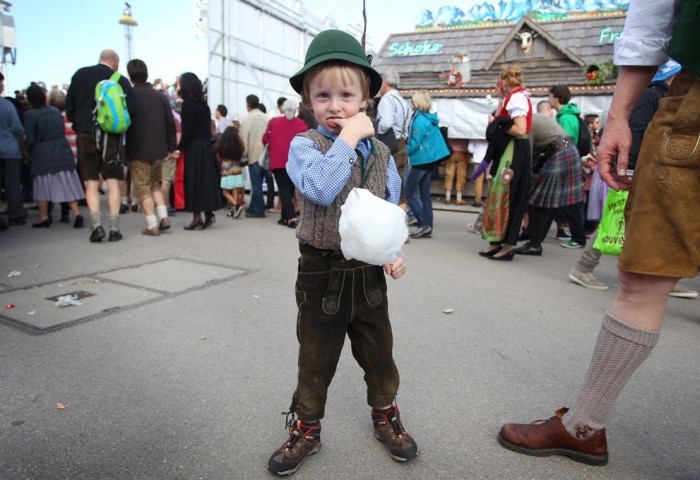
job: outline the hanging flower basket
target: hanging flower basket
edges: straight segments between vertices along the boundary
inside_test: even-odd
[[[612,61],[605,62],[595,61],[584,68],[584,85],[599,85],[613,81],[617,76],[617,68]]]

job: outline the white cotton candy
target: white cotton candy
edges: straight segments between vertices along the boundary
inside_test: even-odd
[[[339,231],[341,239],[341,251],[346,259],[354,259],[375,265],[382,265],[391,263],[397,258],[404,243],[408,236],[408,229],[405,222],[405,212],[399,207],[375,196],[367,189],[354,188],[350,193],[341,209],[341,215],[339,223]]]

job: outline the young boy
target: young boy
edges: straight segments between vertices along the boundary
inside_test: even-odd
[[[394,203],[398,202],[401,182],[388,149],[375,139],[372,122],[363,110],[381,87],[382,77],[370,66],[362,46],[349,34],[335,29],[319,33],[309,46],[304,67],[290,79],[291,86],[302,96],[303,105],[312,110],[320,126],[295,137],[291,144],[287,172],[300,193],[300,221],[297,231],[300,253],[296,291],[298,309],[297,334],[299,343],[298,382],[290,407],[289,438],[268,460],[268,469],[280,475],[292,475],[306,456],[319,452],[321,427],[328,387],[336,370],[346,333],[351,341],[353,356],[364,371],[375,437],[386,445],[391,457],[397,461],[410,460],[418,455],[418,447],[401,423],[398,410],[394,403],[399,384],[399,375],[392,356],[392,333],[388,313],[385,272],[397,280],[404,275],[405,265],[401,257],[382,267],[355,260],[345,260],[340,250],[339,220],[341,207],[352,189],[361,185],[376,195]]]

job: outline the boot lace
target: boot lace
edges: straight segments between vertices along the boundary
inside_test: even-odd
[[[395,436],[400,437],[404,435],[406,431],[402,424],[397,410],[393,408],[393,412],[391,414],[391,419],[387,414],[387,419],[389,424],[394,432]]]

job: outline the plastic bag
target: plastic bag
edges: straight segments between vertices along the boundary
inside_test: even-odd
[[[408,236],[408,228],[405,221],[405,213],[401,208],[374,195],[367,189],[353,188],[341,209],[341,215],[339,223],[339,231],[341,239],[341,251],[346,259],[356,259],[374,265],[382,265],[391,263],[399,256],[400,251]]]
[[[624,242],[625,225],[624,212],[625,207],[628,196],[628,190],[617,191],[610,189],[608,193],[598,231],[597,237],[595,242],[593,248],[600,250],[602,254],[611,255],[620,255]]]

